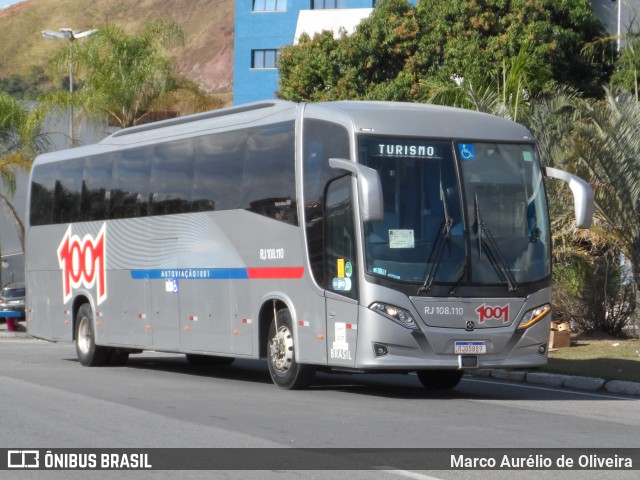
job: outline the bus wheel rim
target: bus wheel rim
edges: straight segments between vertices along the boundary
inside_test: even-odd
[[[290,368],[293,360],[294,351],[292,334],[287,326],[281,326],[271,341],[270,348],[270,355],[272,364],[278,371],[285,372]]]
[[[79,349],[83,353],[88,353],[90,346],[90,332],[88,319],[86,317],[81,319],[78,331],[78,336],[77,341]]]

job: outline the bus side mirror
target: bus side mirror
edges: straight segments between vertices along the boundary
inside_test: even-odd
[[[364,222],[373,222],[382,220],[384,214],[381,181],[377,171],[369,167],[355,163],[350,160],[337,158],[329,158],[329,165],[333,168],[347,171],[355,175],[357,179],[361,220]]]
[[[575,175],[556,168],[549,167],[545,167],[545,173],[547,177],[559,179],[567,183],[572,191],[574,198],[574,206],[577,226],[580,228],[588,228],[591,226],[594,210],[594,195],[592,187],[583,179]]]

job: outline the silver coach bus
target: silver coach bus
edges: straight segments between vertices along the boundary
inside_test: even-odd
[[[593,210],[593,193],[586,182],[565,172],[540,166],[534,140],[525,128],[504,119],[472,111],[426,105],[377,102],[345,102],[306,104],[271,101],[189,116],[121,130],[97,144],[38,156],[31,172],[26,238],[27,324],[30,335],[52,341],[75,341],[78,358],[84,366],[125,364],[129,354],[147,350],[184,353],[192,363],[226,364],[237,358],[266,358],[274,384],[290,389],[308,386],[316,369],[388,372],[415,372],[425,388],[454,388],[467,368],[538,367],[546,362],[550,318],[551,242],[543,176],[552,176],[567,181],[574,193],[578,226],[588,227]]]

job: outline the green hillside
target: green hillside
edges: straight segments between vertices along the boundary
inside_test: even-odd
[[[0,11],[0,78],[8,78],[15,74],[23,76],[32,74],[34,65],[47,69],[48,58],[59,49],[66,48],[65,42],[45,40],[40,33],[43,29],[55,30],[66,28],[84,30],[98,27],[105,23],[115,23],[128,32],[134,32],[147,21],[159,18],[169,18],[177,22],[185,32],[187,46],[174,51],[180,72],[200,85],[209,92],[230,95],[232,90],[233,58],[234,2],[227,0],[28,0]]]

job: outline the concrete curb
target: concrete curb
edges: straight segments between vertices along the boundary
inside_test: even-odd
[[[580,390],[593,391],[606,391],[610,393],[622,394],[636,396],[640,396],[640,383],[616,380],[607,380],[600,378],[555,374],[543,372],[532,372],[513,370],[491,369],[480,369],[473,371],[464,372],[476,376],[493,378],[503,380],[521,382],[554,387],[563,387]]]
[[[607,392],[615,393],[640,396],[640,383],[624,381],[617,380],[613,380],[605,383],[604,388]]]

